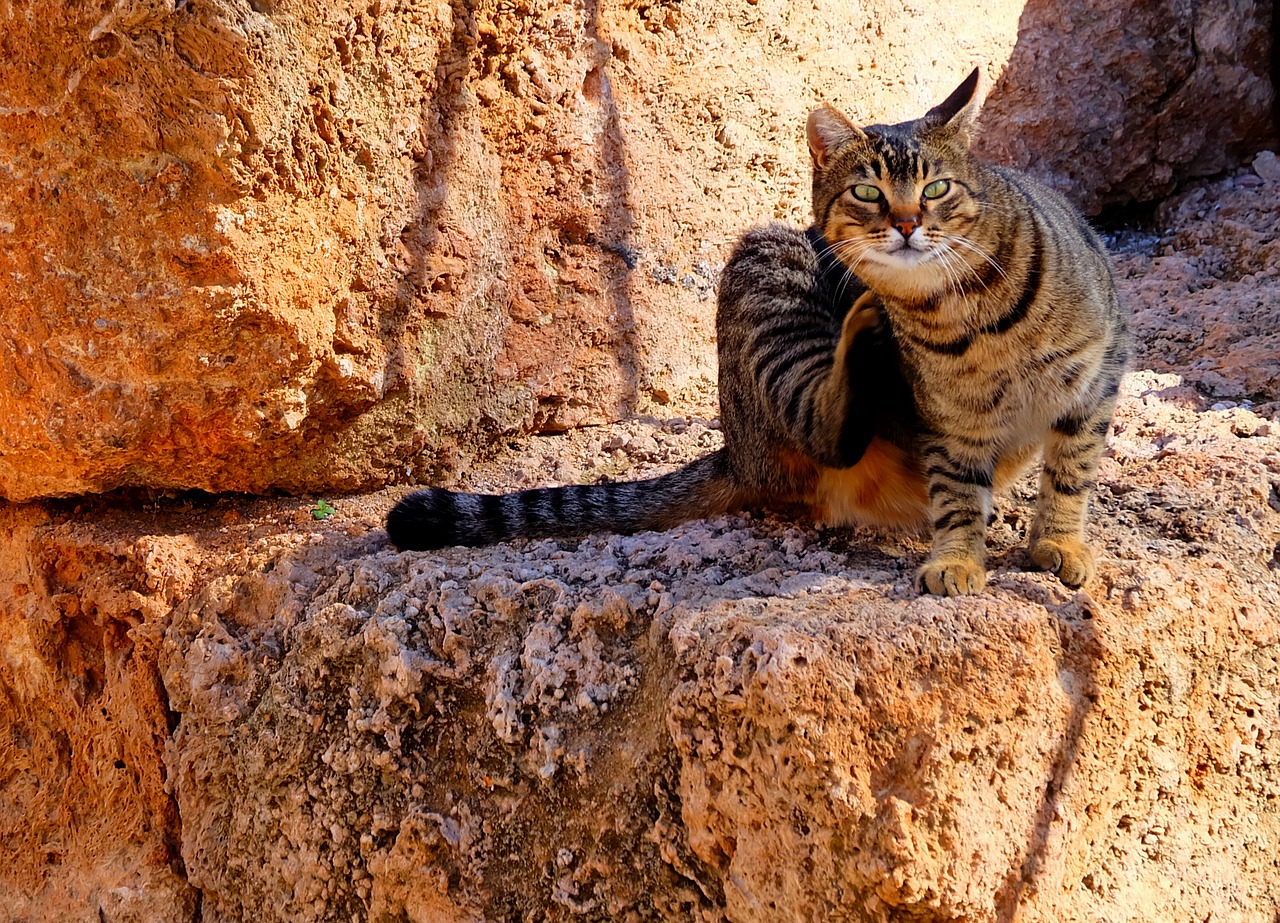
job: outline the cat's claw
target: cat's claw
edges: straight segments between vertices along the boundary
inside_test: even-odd
[[[980,561],[963,558],[944,558],[926,561],[918,570],[915,577],[915,586],[918,592],[947,596],[974,595],[981,592],[986,584],[986,569]]]
[[[1097,571],[1093,555],[1087,546],[1078,540],[1070,538],[1058,538],[1056,539],[1041,539],[1033,544],[1030,551],[1033,562],[1040,568],[1054,573],[1064,585],[1070,588],[1078,588],[1089,582]]]

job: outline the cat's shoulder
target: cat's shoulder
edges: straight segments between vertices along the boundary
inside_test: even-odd
[[[1081,212],[1078,206],[1059,190],[1026,172],[1005,166],[987,164],[986,168],[993,174],[1014,194],[1024,199],[1041,218],[1047,226],[1089,245],[1091,249],[1104,253],[1105,247],[1096,231]]]

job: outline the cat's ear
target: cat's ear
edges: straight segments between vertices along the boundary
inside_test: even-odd
[[[806,127],[807,141],[815,166],[823,167],[840,147],[852,140],[865,137],[862,131],[851,123],[843,114],[829,106],[824,106],[810,113]]]
[[[976,129],[977,119],[985,87],[981,67],[976,67],[946,100],[929,111],[923,118],[924,126],[930,131],[944,134],[968,146]]]

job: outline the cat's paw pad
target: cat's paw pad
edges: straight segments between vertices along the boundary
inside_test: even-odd
[[[915,585],[918,592],[948,596],[973,595],[982,591],[986,584],[986,569],[980,561],[966,558],[941,558],[926,561],[916,573]]]
[[[1031,547],[1030,552],[1033,562],[1040,568],[1054,573],[1064,585],[1074,589],[1082,586],[1091,580],[1096,570],[1093,554],[1088,547],[1076,539],[1059,538],[1057,539],[1041,539]]]

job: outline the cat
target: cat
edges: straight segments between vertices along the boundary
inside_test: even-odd
[[[778,223],[750,230],[739,242],[720,276],[716,323],[723,447],[671,474],[638,482],[538,489],[494,497],[430,489],[404,497],[389,513],[386,526],[392,543],[404,550],[487,544],[509,539],[666,529],[678,523],[756,505],[798,509],[831,526],[860,522],[932,529],[932,547],[914,579],[918,591],[944,595],[976,594],[986,586],[985,543],[993,492],[1010,484],[1041,452],[1044,464],[1029,542],[1032,561],[1071,587],[1084,586],[1096,569],[1084,536],[1087,508],[1129,350],[1129,331],[1102,241],[1063,196],[1016,171],[979,162],[970,151],[979,108],[981,72],[976,68],[946,100],[913,122],[858,127],[830,106],[815,110],[807,120],[815,224],[805,232]]]

